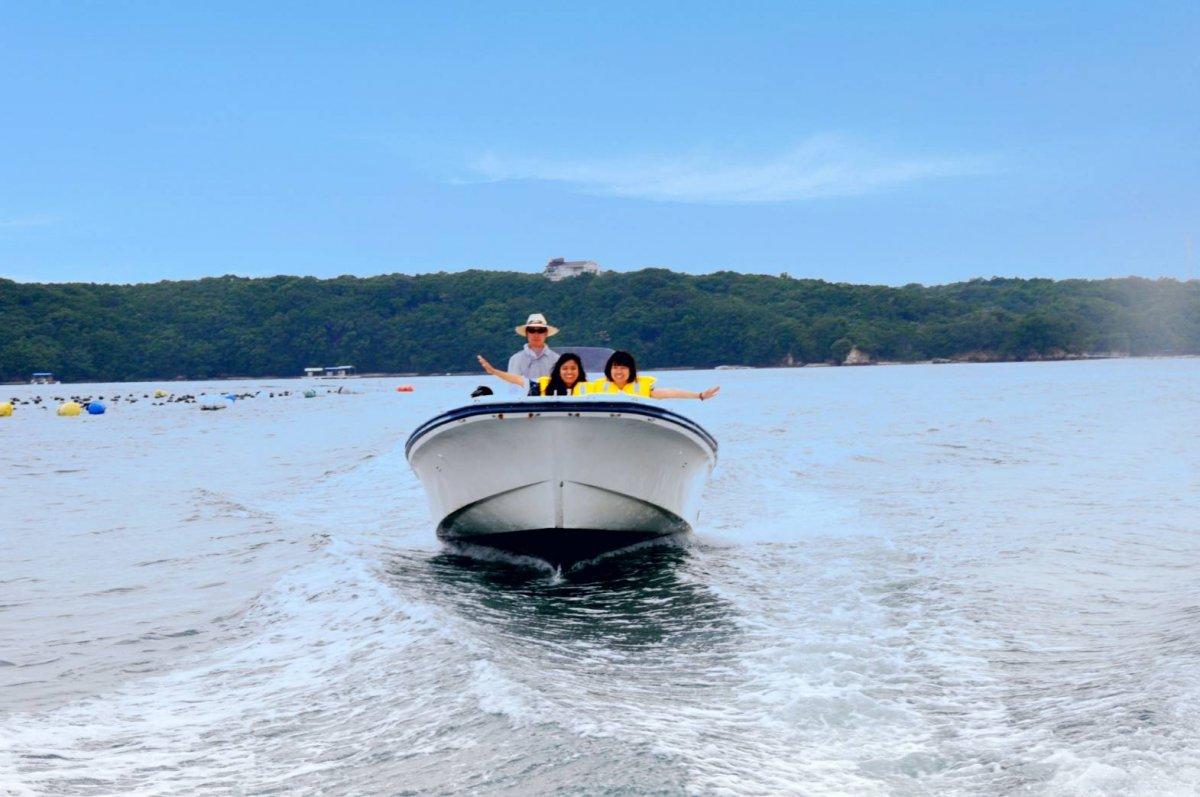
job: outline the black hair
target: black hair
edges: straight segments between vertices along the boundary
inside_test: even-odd
[[[633,355],[626,351],[618,350],[613,352],[606,362],[604,369],[605,378],[612,382],[612,367],[615,365],[628,367],[630,373],[628,383],[636,383],[637,377],[637,372],[636,363]]]
[[[571,390],[566,384],[561,375],[561,368],[565,361],[573,361],[578,365],[579,375],[576,385],[587,381],[587,376],[581,358],[576,354],[569,352],[561,355],[555,363],[550,374],[548,383],[542,395],[571,395]]]

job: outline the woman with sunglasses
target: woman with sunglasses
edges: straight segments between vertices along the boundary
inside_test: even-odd
[[[655,377],[638,375],[635,358],[628,352],[617,350],[609,358],[604,369],[604,379],[588,383],[588,393],[593,394],[625,394],[662,399],[669,398],[686,398],[704,400],[713,396],[721,389],[717,385],[700,392],[655,386]]]
[[[549,376],[539,377],[531,382],[522,376],[497,369],[493,366],[481,355],[477,356],[478,361],[488,374],[522,387],[528,386],[530,395],[553,396],[578,396],[587,394],[587,376],[579,355],[569,352],[561,355],[555,363]]]

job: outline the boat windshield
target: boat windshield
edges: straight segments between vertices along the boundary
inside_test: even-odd
[[[584,368],[590,378],[595,379],[597,375],[603,375],[604,367],[614,350],[606,347],[567,346],[569,347],[553,347],[555,352],[559,354],[573,353],[580,357]]]

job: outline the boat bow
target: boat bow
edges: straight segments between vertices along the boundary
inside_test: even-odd
[[[420,425],[406,441],[406,456],[426,489],[440,537],[490,544],[499,543],[501,535],[546,531],[560,537],[575,532],[601,532],[622,543],[689,530],[698,516],[700,493],[717,460],[717,442],[700,424],[680,414],[638,399],[530,398],[518,401],[485,401],[449,410]]]

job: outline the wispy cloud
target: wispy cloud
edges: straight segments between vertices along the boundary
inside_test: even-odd
[[[637,157],[601,160],[556,160],[505,157],[494,153],[484,154],[468,166],[476,181],[530,180],[560,182],[587,193],[668,202],[722,204],[782,202],[866,194],[892,189],[922,180],[983,174],[993,169],[988,159],[976,157],[891,156],[835,136],[818,136],[766,157],[751,158],[723,156],[710,152],[664,157]]]
[[[48,226],[57,222],[58,218],[51,215],[42,214],[40,215],[30,215],[4,218],[0,218],[0,229],[19,229],[24,228]]]

